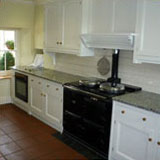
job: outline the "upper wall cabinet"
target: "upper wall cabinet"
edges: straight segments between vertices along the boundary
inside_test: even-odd
[[[154,63],[160,64],[160,43],[159,45],[160,39],[160,19],[159,21],[160,13],[160,0],[138,0],[137,16],[136,33],[137,35],[135,40],[134,57],[134,62],[143,63],[141,62]]]
[[[88,33],[84,34],[81,35],[81,38],[86,45],[87,47],[94,48],[118,49],[133,50],[134,46],[134,37],[136,20],[137,0],[91,0],[91,6],[88,14],[89,14],[90,19],[88,29],[89,27]]]
[[[82,15],[83,10],[86,5],[88,0],[84,1],[80,0],[63,0],[59,1],[56,1],[45,6],[45,37],[44,48],[45,52],[64,53],[73,54],[83,56],[92,56],[93,54],[93,50],[91,49],[86,48],[80,41],[80,35],[83,31],[84,26],[82,25],[82,21],[84,21],[83,14]]]
[[[96,0],[92,0],[91,14],[91,18],[90,33],[104,34],[113,33],[133,33],[135,32],[136,14],[137,0]]]

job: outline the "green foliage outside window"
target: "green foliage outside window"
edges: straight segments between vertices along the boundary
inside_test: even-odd
[[[12,53],[10,51],[6,51],[3,55],[0,60],[0,70],[5,70],[5,59],[6,61],[6,70],[10,70],[11,67],[15,65],[15,58],[14,58]],[[8,49],[10,50],[14,50],[14,41],[8,41],[5,43]],[[6,60],[5,58],[6,55]]]
[[[5,43],[8,49],[13,50],[14,50],[14,41],[10,40]]]
[[[8,51],[6,52],[5,52],[0,60],[0,70],[5,70],[5,53],[6,55],[6,70],[10,70],[11,67],[15,65],[15,59],[12,54],[12,53]]]

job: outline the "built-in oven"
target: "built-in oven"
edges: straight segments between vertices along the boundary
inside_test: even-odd
[[[15,97],[20,99],[21,100],[25,102],[28,102],[28,76],[25,75],[17,72],[15,72]]]
[[[108,152],[110,134],[110,130],[112,110],[112,99],[105,99],[88,94],[80,90],[71,87],[65,86],[64,89],[64,122],[63,120],[64,126],[64,131],[69,134],[73,137],[88,145],[89,147],[102,154],[106,156],[107,156]]]

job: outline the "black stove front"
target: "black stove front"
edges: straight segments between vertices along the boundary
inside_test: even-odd
[[[100,91],[99,86],[97,86],[93,88],[86,87],[82,85],[79,84],[79,82],[75,82],[67,84],[64,87],[64,121],[63,119],[64,125],[64,131],[91,148],[102,155],[106,156],[107,158],[109,146],[110,130],[111,121],[112,109],[112,97],[117,96],[117,95],[110,94]],[[125,85],[125,94],[136,91],[140,90],[140,88],[127,85]]]

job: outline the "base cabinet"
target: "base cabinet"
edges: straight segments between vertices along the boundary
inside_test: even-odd
[[[111,131],[109,160],[159,160],[160,156],[159,149],[160,151],[160,145],[158,145],[158,130],[156,125],[158,116],[160,117],[160,115],[141,109],[121,103],[117,102],[113,102],[113,109],[112,124]]]
[[[44,98],[42,96],[42,89],[37,87],[38,86],[31,86],[30,90],[31,98],[30,104],[31,110],[31,112],[37,114],[35,115],[41,116],[43,112],[44,100],[43,100]]]
[[[160,0],[137,0],[137,15],[136,32],[137,36],[135,38],[134,58],[134,61],[137,62],[141,63],[144,62],[151,63],[160,64],[160,55],[159,53],[160,47],[159,43],[160,39],[160,29],[159,31],[160,25],[159,17],[160,13]]]
[[[31,76],[29,81],[30,91],[30,110],[31,114],[32,114],[43,120],[52,126],[59,131],[62,132],[62,125],[63,101],[63,89],[62,85],[39,78]]]
[[[62,86],[58,85],[51,86],[51,83],[50,85],[48,84],[46,85],[45,83],[44,89],[45,87],[44,92],[45,102],[44,111],[45,109],[44,114],[45,118],[48,122],[53,124],[56,128],[62,127],[62,123],[63,119],[62,120],[63,114],[63,90]]]

